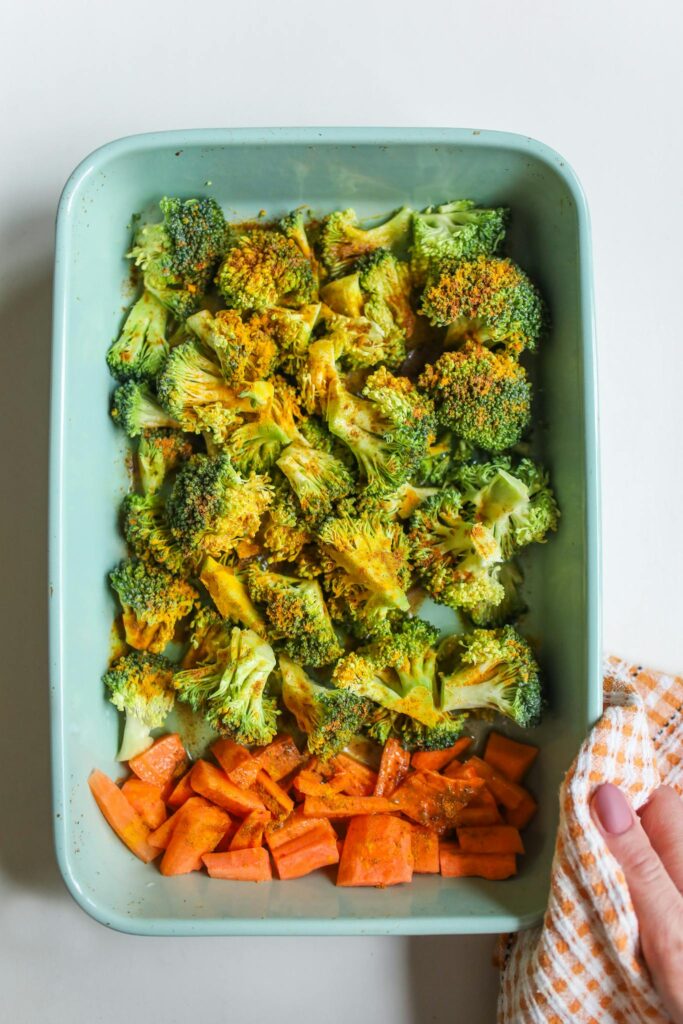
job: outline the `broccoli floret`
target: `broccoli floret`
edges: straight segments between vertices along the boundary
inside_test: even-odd
[[[293,442],[303,440],[297,425],[301,415],[295,391],[283,378],[277,376],[272,379],[273,394],[270,402],[259,411],[255,419],[234,431],[229,438],[227,449],[237,469],[245,473],[251,471],[260,472],[271,469],[286,446]]]
[[[478,629],[469,634],[448,638],[444,643],[448,671],[440,673],[441,705],[444,710],[453,711],[488,709],[498,712],[510,718],[523,728],[539,724],[542,704],[541,685],[538,665],[527,641],[510,625],[498,630]]]
[[[313,538],[309,526],[305,521],[296,503],[292,501],[291,491],[285,482],[275,487],[273,500],[266,514],[262,531],[263,543],[272,561],[294,562],[298,560],[304,546],[312,542]]]
[[[210,556],[204,560],[200,575],[200,580],[208,591],[221,616],[230,623],[241,625],[265,637],[266,633],[265,622],[251,600],[248,589],[241,575],[233,569],[218,562]]]
[[[362,228],[354,210],[348,209],[331,213],[323,221],[320,242],[322,261],[332,276],[337,277],[345,273],[358,258],[381,247],[395,251],[404,251],[408,245],[412,221],[412,210],[404,206],[397,211],[385,222],[375,227],[366,229]]]
[[[110,575],[110,581],[119,598],[123,611],[122,619],[127,643],[135,649],[160,653],[172,639],[177,624],[190,613],[199,595],[190,584],[156,565],[135,559],[122,562]]]
[[[428,727],[447,726],[450,721],[449,715],[435,704],[436,684],[436,651],[433,646],[438,639],[439,631],[425,622],[416,619],[405,622],[401,631],[361,648],[341,658],[333,670],[332,681],[336,687],[350,690],[358,696],[368,699],[390,711],[405,715]]]
[[[249,568],[247,579],[252,600],[264,604],[272,640],[282,640],[285,652],[300,663],[316,667],[328,664],[340,656],[341,650],[318,582],[314,580],[303,580],[262,569],[253,563]]]
[[[462,516],[462,497],[457,490],[448,487],[429,499],[414,512],[411,521],[410,539],[414,564],[427,591],[435,600],[454,608],[468,610],[483,602],[496,606],[503,598],[503,589],[497,579],[498,565],[502,560],[500,548],[491,530],[484,523],[466,521]]]
[[[340,366],[345,370],[369,369],[382,364],[393,370],[401,365],[406,356],[404,340],[401,334],[395,331],[385,334],[376,323],[364,316],[350,317],[334,312],[328,307],[324,307],[322,317],[324,324],[326,335],[332,339]]]
[[[190,575],[195,567],[193,561],[187,558],[172,534],[166,516],[166,507],[163,498],[157,494],[146,495],[128,494],[124,500],[122,507],[122,525],[125,539],[138,558],[145,560],[151,559],[175,575],[185,576]]]
[[[172,687],[173,669],[171,663],[161,655],[147,652],[135,651],[118,659],[104,675],[103,681],[110,693],[110,701],[120,711],[125,713],[125,726],[122,741],[117,757],[119,761],[129,760],[145,750],[152,744],[151,730],[162,726],[174,703],[174,692]]]
[[[240,540],[253,538],[258,532],[260,521],[272,498],[272,488],[266,477],[253,474],[245,479],[235,470],[227,453],[222,453],[212,457],[200,454],[194,456],[180,469],[167,502],[167,516],[172,535],[185,553],[196,556],[209,554],[219,558],[232,551]]]
[[[299,502],[300,507],[305,516],[314,521],[329,515],[332,511],[336,502],[351,492],[354,486],[353,475],[343,463],[333,455],[306,444],[294,443],[288,446],[277,461],[277,466],[285,475]]]
[[[360,260],[358,265],[359,283],[364,296],[364,315],[378,326],[387,338],[398,345],[405,339],[411,337],[415,326],[415,317],[410,302],[411,279],[408,264],[398,261],[387,249],[377,249]]]
[[[130,380],[118,387],[114,392],[111,411],[112,419],[121,426],[127,435],[132,438],[159,428],[169,428],[178,429],[181,425],[175,417],[159,405],[149,387],[145,384]]]
[[[415,282],[420,283],[439,274],[441,270],[452,266],[462,260],[471,260],[481,255],[490,256],[498,250],[504,239],[509,212],[502,208],[491,209],[479,208],[471,200],[456,200],[440,206],[426,208],[423,212],[415,214],[413,220],[413,239],[411,253],[411,268]]]
[[[520,617],[528,609],[520,590],[524,579],[523,574],[518,564],[514,560],[503,564],[497,572],[497,581],[503,589],[503,596],[498,604],[491,604],[484,601],[470,608],[468,613],[472,621],[476,626],[485,627],[500,627]]]
[[[351,318],[360,318],[363,314],[364,303],[365,299],[362,291],[358,271],[327,283],[320,289],[320,296],[324,304],[335,313]]]
[[[536,287],[518,266],[509,259],[481,256],[474,260],[464,261],[451,268],[445,269],[435,281],[428,285],[423,295],[421,309],[433,325],[448,326],[446,342],[451,345],[466,337],[491,346],[503,346],[512,354],[535,349],[545,329],[546,319],[545,307]]]
[[[215,609],[207,605],[199,608],[195,614],[191,623],[189,640],[187,649],[180,664],[182,669],[191,668],[208,661],[216,660],[220,652],[230,646],[231,628]]]
[[[228,251],[216,277],[216,284],[227,305],[242,310],[254,309],[259,310],[269,306],[298,307],[314,302],[316,295],[316,281],[310,261],[304,256],[296,242],[277,231],[254,230],[238,238]]]
[[[299,392],[301,397],[302,404],[309,414],[318,413],[323,415],[326,409],[330,390],[332,383],[339,383],[339,376],[336,364],[336,356],[335,343],[332,337],[320,339],[310,345],[306,362],[301,368],[298,377]]]
[[[316,325],[321,307],[320,303],[306,304],[299,309],[290,309],[278,307],[267,308],[253,315],[248,322],[250,330],[259,332],[270,339],[276,351],[276,368],[295,377],[305,365],[313,330]]]
[[[291,212],[279,221],[278,225],[281,232],[288,238],[293,240],[298,246],[302,253],[311,263],[315,263],[315,257],[306,230],[306,219],[303,208],[298,208]]]
[[[413,512],[430,498],[439,493],[438,488],[418,488],[408,482],[399,486],[396,490],[377,495],[362,493],[359,497],[356,504],[356,510],[361,513],[373,514],[378,513],[392,520],[399,519],[404,520],[409,519]]]
[[[364,729],[364,732],[373,740],[383,747],[387,741],[394,733],[394,728],[396,724],[402,717],[398,713],[394,712],[375,704],[371,704],[371,710],[368,715]]]
[[[107,355],[107,363],[113,376],[122,381],[130,380],[143,381],[153,379],[159,371],[168,353],[168,345],[165,334],[168,315],[167,309],[149,292],[143,291],[142,295],[136,302],[128,314],[119,338],[111,346]]]
[[[448,479],[453,461],[453,454],[454,442],[450,432],[444,432],[440,436],[430,439],[424,458],[420,462],[415,471],[415,479],[419,486],[440,486]]]
[[[524,370],[515,359],[505,353],[497,354],[474,342],[467,342],[461,351],[443,353],[434,365],[428,365],[419,378],[419,385],[433,400],[439,422],[445,427],[451,429],[461,438],[488,451],[497,452],[510,448],[517,444],[530,423],[531,407],[531,387]]]
[[[192,709],[203,714],[216,731],[244,744],[265,745],[273,739],[277,729],[277,710],[275,701],[264,693],[267,681],[276,663],[272,648],[253,631],[234,627],[230,633],[229,644],[216,650],[205,660],[191,668],[177,671],[173,678],[173,685],[180,700],[189,704]]]
[[[233,388],[240,390],[245,381],[254,381],[268,377],[274,367],[276,356],[275,341],[251,322],[245,324],[236,310],[221,310],[213,314],[206,310],[200,310],[187,319],[187,326],[217,358],[223,377]]]
[[[159,491],[168,475],[182,462],[188,459],[193,452],[192,444],[182,432],[162,428],[144,433],[140,438],[137,453],[137,466],[142,489],[145,494],[152,494]]]
[[[404,747],[411,751],[430,751],[441,750],[452,746],[462,734],[468,715],[450,715],[445,721],[433,726],[427,726],[405,715],[398,716],[393,725],[393,732],[401,741]]]
[[[324,760],[333,756],[343,750],[353,737],[358,734],[365,723],[372,706],[370,702],[348,690],[330,688],[314,682],[299,665],[285,656],[280,655],[279,662],[282,678],[282,702],[294,716],[301,731],[307,734],[307,748],[309,753]]]

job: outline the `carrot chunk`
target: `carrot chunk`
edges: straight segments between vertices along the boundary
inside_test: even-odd
[[[413,872],[413,859],[411,839],[411,825],[395,816],[378,814],[354,817],[350,822],[345,839],[338,872],[337,886],[387,886],[411,881]]]
[[[179,780],[168,797],[166,802],[171,808],[176,809],[183,805],[189,799],[195,794],[191,784],[192,767]]]
[[[535,815],[537,810],[537,803],[529,793],[525,791],[523,799],[518,806],[513,809],[506,808],[504,812],[504,818],[506,823],[515,827],[520,830],[524,829],[530,822]]]
[[[270,776],[265,770],[261,769],[258,773],[253,787],[254,791],[263,804],[272,814],[274,818],[279,819],[287,817],[292,811],[294,807],[294,802],[289,796]]]
[[[368,796],[352,796],[339,794],[334,796],[326,797],[320,797],[306,796],[304,803],[304,815],[312,817],[342,818],[358,815],[388,814],[398,809],[391,801],[384,797]]]
[[[516,858],[514,854],[476,854],[466,853],[459,849],[457,845],[452,843],[442,843],[439,850],[441,875],[445,877],[479,877],[490,880],[500,880],[508,878],[516,874]]]
[[[267,850],[262,847],[257,847],[220,853],[208,853],[202,856],[202,860],[211,878],[219,879],[260,882],[272,879],[272,873],[270,861]]]
[[[258,847],[262,845],[263,834],[266,826],[271,819],[271,814],[267,811],[252,811],[239,826],[232,837],[229,848],[231,851]]]
[[[210,806],[209,802],[195,794],[186,801],[154,831],[150,834],[149,839],[150,844],[160,850],[165,850],[168,846],[173,832],[181,819],[184,812],[196,805]]]
[[[358,796],[368,796],[373,795],[377,781],[377,773],[367,766],[349,755],[343,753],[335,756],[331,761],[334,771],[347,776],[347,781],[344,791],[347,795]]]
[[[264,804],[255,793],[239,788],[219,769],[204,760],[196,761],[192,775],[191,783],[195,792],[228,811],[243,817],[255,810],[264,810]]]
[[[153,860],[160,851],[149,843],[150,830],[118,786],[107,776],[99,770],[94,770],[88,779],[89,787],[104,817],[123,843],[140,859],[146,862]]]
[[[495,770],[514,783],[520,783],[533,764],[539,752],[539,748],[534,745],[515,741],[493,730],[488,737],[484,755],[484,760]]]
[[[227,830],[215,848],[213,852],[229,852],[233,838],[241,826],[241,820],[238,818],[233,818]],[[259,812],[251,812],[254,813],[261,813]]]
[[[227,738],[219,738],[211,747],[211,752],[221,768],[227,775],[240,764],[250,759],[250,755],[248,749],[232,740]]]
[[[411,760],[410,755],[394,737],[388,739],[384,746],[381,757],[380,765],[374,789],[374,796],[390,797],[407,775]]]
[[[508,825],[493,825],[495,826],[472,827],[461,826],[456,829],[458,842],[463,853],[506,854],[524,854],[524,847],[519,832],[516,828]]]
[[[260,752],[259,756],[261,770],[265,771],[273,781],[277,782],[287,776],[304,762],[305,758],[299,751],[290,735],[282,734]]]
[[[425,769],[439,772],[468,749],[472,741],[471,737],[461,737],[450,747],[436,751],[418,751],[412,754],[411,764],[416,770]]]
[[[299,836],[316,828],[321,827],[325,829],[330,837],[337,838],[334,829],[327,818],[319,818],[305,817],[300,809],[297,809],[284,823],[271,822],[266,826],[265,839],[272,853],[280,846]]]
[[[201,868],[203,855],[212,851],[216,846],[230,825],[230,817],[218,807],[203,803],[190,805],[188,801],[179,812],[180,819],[172,833],[160,865],[161,874],[171,876],[188,873]]]
[[[165,820],[167,816],[166,808],[161,796],[161,791],[158,787],[132,776],[123,785],[121,790],[137,813],[150,830],[158,828]]]
[[[495,802],[491,805],[474,805],[474,801],[458,812],[456,824],[461,826],[474,827],[494,825],[502,823],[503,819],[499,810]]]
[[[152,783],[162,789],[173,779],[187,760],[187,756],[178,734],[169,734],[159,738],[147,750],[133,758],[128,763],[129,767],[134,774],[144,781]]]
[[[484,784],[481,779],[451,779],[437,773],[421,770],[412,773],[393,795],[391,799],[396,809],[402,811],[407,817],[439,834],[443,833],[457,824],[459,814]]]
[[[241,788],[247,789],[252,786],[261,767],[260,751],[243,760],[239,763],[227,773],[229,780],[235,785]]]
[[[466,763],[475,769],[480,778],[484,779],[498,802],[510,810],[514,810],[523,800],[526,792],[523,788],[498,773],[486,762],[473,755]]]
[[[336,835],[331,835],[327,829],[317,826],[275,848],[272,853],[278,875],[282,880],[301,877],[321,867],[338,863],[339,857]]]
[[[437,834],[422,826],[413,823],[410,834],[413,860],[413,869],[415,873],[439,873],[439,843]]]

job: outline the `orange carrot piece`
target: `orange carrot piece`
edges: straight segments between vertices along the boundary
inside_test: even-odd
[[[237,818],[233,818],[227,830],[215,848],[213,852],[229,852],[233,838],[241,826],[241,820]],[[251,812],[254,813],[261,813],[259,812]]]
[[[107,776],[99,770],[94,770],[90,775],[88,781],[89,787],[105,819],[120,839],[137,857],[145,862],[149,862],[157,856],[159,851],[149,843],[150,830],[132,806],[119,787]]]
[[[349,824],[340,861],[337,882],[337,886],[387,886],[411,881],[413,872],[413,860],[410,824],[392,815],[355,816]]]
[[[399,810],[414,821],[441,835],[457,823],[459,813],[469,802],[484,784],[481,779],[452,779],[431,771],[420,770],[412,773],[393,795],[391,799],[395,809]]]
[[[463,853],[504,854],[524,854],[524,847],[519,832],[516,828],[508,825],[497,825],[482,827],[469,827],[461,826],[456,829],[458,842]]]
[[[473,766],[480,778],[484,779],[498,802],[510,810],[514,810],[523,800],[526,792],[522,787],[499,774],[486,762],[473,755],[466,764]]]
[[[141,779],[157,786],[162,789],[174,778],[179,768],[187,761],[187,756],[178,734],[167,734],[156,740],[147,750],[133,758],[128,763],[130,770]]]
[[[230,817],[218,807],[205,804],[200,805],[194,804],[190,805],[188,800],[179,813],[181,817],[172,833],[160,865],[161,873],[166,876],[185,874],[201,868],[203,855],[212,851],[216,846],[230,825]]]
[[[261,769],[258,773],[253,788],[254,792],[264,805],[276,819],[284,819],[294,810],[294,802],[289,796],[270,776],[265,770]]]
[[[347,795],[358,796],[368,796],[373,795],[377,781],[377,773],[367,766],[349,755],[342,753],[331,759],[331,763],[336,773],[344,774],[348,777],[344,790]]]
[[[424,769],[435,771],[440,771],[467,750],[472,741],[471,737],[461,737],[452,746],[441,750],[431,751],[418,751],[412,754],[411,766],[417,770]]]
[[[124,782],[121,790],[137,813],[150,830],[156,829],[166,820],[167,814],[166,808],[161,796],[161,790],[150,783],[145,782],[135,777],[131,777]]]
[[[336,836],[331,836],[323,827],[316,827],[277,847],[272,853],[279,879],[290,879],[304,876],[319,868],[338,863],[339,855]]]
[[[262,847],[257,847],[218,853],[219,852],[203,854],[202,860],[211,878],[218,879],[259,882],[272,879],[272,873],[269,855],[266,849]]]
[[[260,769],[266,772],[275,783],[284,778],[301,765],[305,761],[305,757],[299,751],[291,736],[283,733],[259,753]]]
[[[250,759],[251,755],[246,747],[228,738],[219,738],[211,747],[211,752],[221,768],[227,775],[240,764]]]
[[[233,836],[229,848],[232,851],[258,847],[262,845],[263,834],[266,826],[271,819],[271,814],[267,811],[252,811],[243,821]]]
[[[539,752],[539,748],[533,745],[516,741],[493,730],[488,737],[483,759],[495,770],[514,783],[521,783],[526,774],[533,764]]]
[[[172,808],[176,810],[195,794],[191,784],[191,777],[194,765],[184,774],[176,784],[165,802]]]
[[[300,808],[296,810],[284,823],[271,822],[266,826],[265,835],[266,841],[272,853],[279,847],[299,836],[316,828],[323,827],[331,838],[337,838],[334,829],[327,818],[313,818],[304,816]]]
[[[439,853],[441,874],[445,877],[479,877],[491,880],[500,880],[508,878],[516,874],[516,858],[514,854],[474,854],[462,852],[455,843],[441,843]]]
[[[334,796],[326,797],[320,797],[306,796],[304,803],[304,815],[311,817],[343,818],[358,815],[388,814],[399,809],[391,801],[384,797],[368,796],[352,796],[339,794]]]
[[[513,809],[506,808],[503,815],[506,823],[515,827],[519,830],[524,829],[530,822],[535,815],[537,810],[537,803],[529,793],[525,790],[525,794],[519,805]]]
[[[503,819],[495,801],[492,805],[482,805],[474,806],[472,803],[463,808],[458,812],[455,824],[458,826],[471,827],[485,826],[501,824]]]
[[[257,752],[249,756],[249,758],[242,761],[227,774],[230,781],[235,785],[241,788],[247,789],[252,786],[261,767],[260,752]]]
[[[299,771],[294,780],[293,785],[296,792],[303,795],[322,796],[330,793],[330,788],[328,783],[324,782],[321,776],[316,772],[307,769],[303,769]]]
[[[453,759],[443,770],[442,774],[448,778],[478,778],[480,777],[474,766],[469,763],[469,761],[464,763],[457,759]]]
[[[470,802],[468,806],[473,807],[497,807],[498,805],[491,791],[486,784],[477,792],[475,797]]]
[[[422,826],[413,823],[410,834],[413,860],[413,869],[415,873],[439,873],[439,843],[437,834]]]
[[[209,802],[195,794],[186,801],[155,830],[150,835],[149,840],[150,844],[160,850],[165,850],[168,846],[173,832],[181,819],[183,813],[189,808],[195,805],[199,805],[210,806]]]
[[[191,783],[195,792],[228,811],[237,815],[244,817],[254,810],[264,810],[264,804],[255,793],[239,788],[219,769],[204,760],[198,760],[194,767]]]
[[[410,753],[393,737],[388,739],[383,748],[377,780],[374,789],[374,796],[390,797],[403,781],[408,773],[411,760]]]

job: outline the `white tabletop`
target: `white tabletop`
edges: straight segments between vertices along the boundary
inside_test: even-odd
[[[255,1022],[367,1022],[492,1024],[497,983],[490,938],[145,940],[116,934],[91,921],[66,895],[51,850],[47,728],[45,515],[47,401],[53,216],[61,186],[74,165],[93,148],[115,137],[155,129],[233,125],[439,125],[505,129],[535,136],[561,151],[579,174],[588,195],[594,231],[601,402],[605,649],[663,668],[683,669],[683,634],[680,621],[683,548],[680,537],[683,346],[681,264],[683,238],[680,44],[683,16],[675,0],[576,2],[424,0],[411,8],[368,0],[243,3],[120,0],[116,5],[66,0],[56,4],[6,4],[3,16],[5,51],[0,66],[0,94],[9,100],[3,119],[3,154],[0,160],[2,392],[6,479],[3,526],[3,697],[0,715],[0,985],[5,1019],[20,1024],[92,1021],[104,1024]]]

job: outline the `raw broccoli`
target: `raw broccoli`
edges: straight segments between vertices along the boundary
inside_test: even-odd
[[[400,631],[389,637],[383,638],[342,657],[336,664],[332,677],[333,686],[346,689],[391,711],[406,715],[427,727],[449,726],[450,718],[446,711],[441,710],[435,702],[436,686],[436,651],[434,647],[440,632],[425,622],[416,619],[407,621]]]
[[[326,409],[331,386],[333,382],[340,384],[336,360],[335,340],[331,337],[326,337],[315,342],[310,345],[306,362],[301,367],[298,377],[298,384],[302,405],[309,414],[324,414]]]
[[[491,346],[502,346],[513,354],[536,348],[546,326],[546,316],[544,304],[536,287],[518,266],[506,258],[481,256],[473,260],[467,260],[444,270],[436,280],[428,285],[422,297],[421,311],[435,325],[448,327],[447,344],[454,344],[466,337]]]
[[[354,736],[360,733],[372,706],[369,701],[357,696],[349,690],[337,689],[321,685],[312,680],[298,664],[282,654],[278,660],[282,677],[282,697],[284,705],[294,716],[301,731],[307,734],[307,748],[310,754],[325,760],[342,751]]]
[[[132,438],[143,434],[147,431],[162,428],[178,429],[181,425],[175,417],[159,405],[150,389],[146,384],[130,380],[116,388],[114,392],[111,411],[112,419],[121,426],[127,435]]]
[[[208,591],[221,616],[230,623],[241,625],[265,637],[266,633],[265,622],[251,600],[248,589],[241,574],[237,573],[233,568],[223,565],[209,555],[201,567],[200,580]]]
[[[448,638],[443,644],[447,670],[440,673],[441,705],[444,710],[455,711],[490,709],[509,717],[522,727],[529,727],[539,724],[542,703],[541,684],[538,665],[527,641],[510,625],[498,630],[478,629],[469,634]]]
[[[365,299],[361,289],[358,271],[327,283],[320,290],[320,297],[323,303],[335,313],[351,318],[357,318],[362,317]]]
[[[250,595],[254,601],[264,605],[272,639],[282,640],[285,652],[300,663],[316,667],[328,664],[340,656],[341,650],[323,596],[320,586],[316,580],[302,580],[265,570],[252,563],[248,570],[247,578]]]
[[[385,334],[376,323],[364,316],[349,317],[335,312],[328,307],[324,307],[321,315],[326,335],[332,339],[340,366],[345,370],[369,369],[383,364],[391,369],[397,369],[406,357],[404,338],[400,332],[395,331]]]
[[[120,600],[123,611],[122,617],[127,643],[133,648],[158,653],[162,652],[173,636],[177,624],[191,612],[198,595],[197,591],[188,583],[158,566],[135,559],[122,562],[110,575],[110,581]]]
[[[218,557],[230,553],[241,539],[252,539],[258,531],[261,519],[271,500],[272,489],[267,477],[254,474],[245,479],[235,470],[227,453],[212,456],[197,454],[180,468],[167,503],[167,515],[171,533],[187,556],[212,555]]]
[[[301,510],[308,519],[315,521],[327,516],[332,512],[336,502],[351,492],[354,487],[354,477],[347,467],[334,455],[302,443],[293,443],[288,446],[277,461],[277,466],[285,475],[298,500]]]
[[[462,260],[471,260],[481,255],[490,256],[498,250],[504,238],[509,212],[502,208],[486,209],[477,207],[471,200],[457,200],[435,207],[431,206],[413,216],[413,236],[411,252],[411,269],[415,282],[421,284],[427,279],[437,276],[441,270],[452,266]]]
[[[303,254],[296,242],[277,231],[255,229],[238,238],[229,248],[216,277],[216,284],[227,305],[240,310],[261,309],[270,306],[301,306],[314,302],[316,294],[316,282],[311,263]]]
[[[386,221],[375,227],[363,229],[354,210],[350,209],[333,212],[324,218],[320,240],[321,258],[326,268],[333,277],[338,277],[346,272],[358,258],[381,247],[402,252],[406,249],[409,241],[413,213],[409,208],[403,207],[397,211]]]
[[[205,660],[193,667],[176,672],[173,678],[173,685],[180,700],[189,704],[193,710],[202,712],[216,731],[232,738],[237,742],[249,745],[265,745],[272,740],[276,732],[278,711],[274,700],[264,692],[269,677],[276,663],[272,648],[253,631],[234,627],[230,633],[229,644],[216,650]]]
[[[378,495],[364,493],[359,496],[354,509],[362,514],[379,514],[391,520],[399,519],[404,520],[409,519],[413,512],[430,498],[439,493],[438,488],[428,487],[419,488],[409,483],[404,483],[394,490]]]
[[[296,243],[303,254],[311,263],[315,262],[314,252],[308,237],[306,229],[306,219],[303,208],[298,208],[288,214],[280,220],[278,226],[280,230],[286,237],[291,239]]]
[[[298,421],[302,418],[295,391],[282,377],[276,376],[270,381],[273,391],[272,398],[267,405],[260,409],[253,420],[236,429],[231,435],[227,444],[227,449],[236,468],[245,474],[250,471],[261,472],[271,469],[286,446],[294,442],[302,442],[303,438],[298,429]]]
[[[378,326],[387,338],[399,346],[404,339],[411,337],[415,326],[415,317],[410,302],[411,280],[408,264],[399,261],[387,249],[378,249],[359,260],[358,266],[359,282],[364,298],[363,314]],[[396,357],[401,349],[397,348]]]
[[[107,363],[111,373],[121,381],[131,380],[142,381],[153,379],[159,371],[168,353],[168,344],[166,338],[167,308],[149,292],[144,291],[128,314],[120,335],[107,352]]]
[[[412,751],[422,750],[427,751],[441,750],[452,746],[462,734],[468,716],[464,714],[458,715],[449,715],[447,719],[434,726],[427,726],[413,718],[405,715],[398,715],[393,724],[393,732],[405,748]]]
[[[186,435],[178,431],[161,428],[143,433],[140,438],[137,453],[137,466],[142,489],[145,494],[152,494],[158,492],[169,474],[182,462],[188,459],[194,451]]]
[[[271,339],[276,351],[276,368],[295,377],[306,363],[308,350],[321,308],[320,302],[305,305],[298,309],[275,307],[267,308],[253,315],[248,322],[250,330],[259,332]]]
[[[419,386],[433,399],[438,421],[466,441],[493,453],[516,446],[529,424],[531,412],[531,387],[524,370],[514,358],[504,353],[495,353],[474,342],[466,342],[463,348],[456,352],[447,352],[440,356],[435,364],[427,366],[419,378]]]
[[[104,675],[103,681],[110,693],[110,701],[120,711],[125,713],[125,725],[122,741],[117,757],[118,761],[127,761],[144,751],[152,744],[151,730],[162,726],[174,703],[174,692],[172,686],[173,666],[163,655],[140,651],[134,651],[118,659]]]
[[[124,500],[122,506],[122,525],[125,538],[133,552],[143,560],[151,559],[174,574],[182,576],[191,575],[196,567],[196,560],[188,559],[171,532],[166,515],[166,507],[163,498],[157,494],[146,495],[128,494]]]
[[[292,501],[291,489],[284,483],[275,485],[273,500],[266,514],[262,531],[263,543],[272,561],[294,562],[298,560],[304,546],[310,544],[313,539],[310,529],[310,525],[306,523],[296,503]]]
[[[192,619],[188,645],[180,665],[182,669],[192,668],[198,665],[219,658],[219,652],[229,647],[231,635],[231,628],[215,609],[207,605],[199,608]]]
[[[503,595],[499,603],[495,604],[483,601],[475,605],[468,610],[469,617],[476,626],[485,627],[500,627],[509,622],[517,619],[528,609],[520,590],[524,579],[523,574],[517,562],[513,560],[503,564],[497,572],[497,581],[503,589]]]
[[[456,489],[450,488],[442,490],[419,507],[411,518],[410,540],[413,562],[428,593],[438,602],[455,608],[468,610],[483,603],[496,606],[504,597],[503,589],[497,579],[498,565],[502,560],[499,544],[491,530],[484,523],[466,521],[462,515],[462,497]]]
[[[236,310],[229,309],[212,314],[207,310],[201,310],[189,317],[185,324],[217,358],[223,377],[235,390],[240,390],[245,381],[254,381],[268,377],[272,371],[276,360],[276,346],[274,340],[251,321],[246,325]]]

